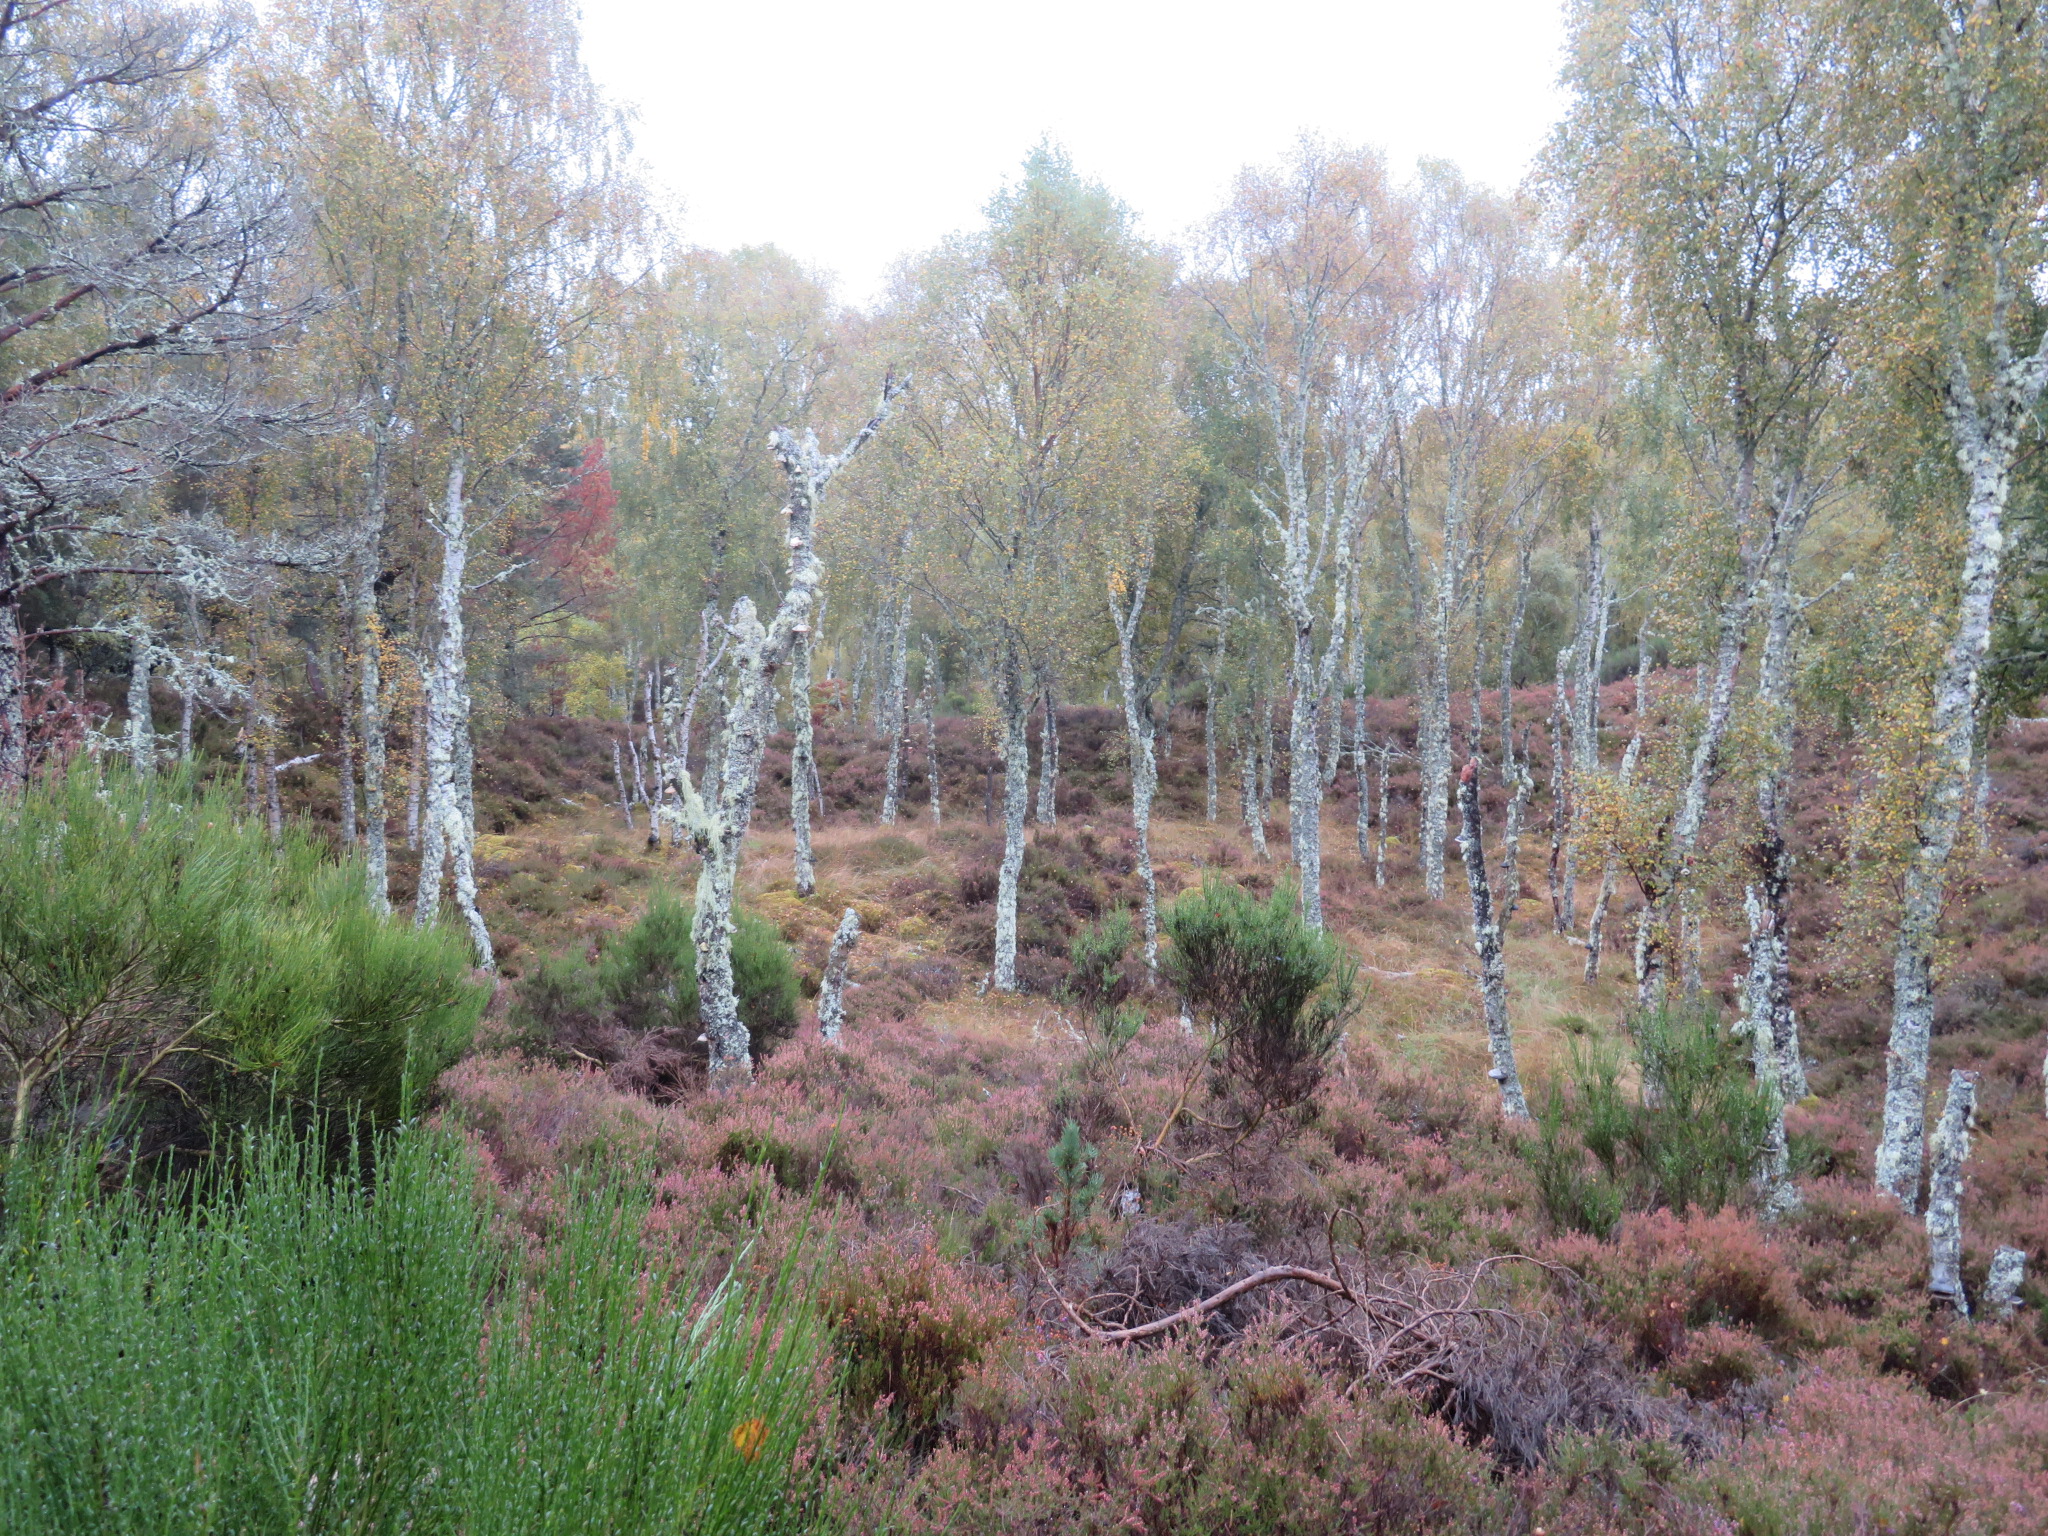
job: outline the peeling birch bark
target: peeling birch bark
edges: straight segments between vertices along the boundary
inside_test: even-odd
[[[25,713],[26,663],[18,590],[0,591],[0,799],[15,797],[26,787],[29,768],[28,738]],[[7,569],[6,550],[0,545],[0,571]]]
[[[1550,845],[1548,869],[1554,933],[1569,934],[1576,926],[1575,858],[1567,834],[1567,804],[1574,785],[1566,743],[1567,677],[1572,664],[1573,648],[1568,645],[1558,652],[1553,701],[1548,723],[1551,762],[1550,775]]]
[[[1478,761],[1468,760],[1458,779],[1458,795],[1461,818],[1460,848],[1468,880],[1473,918],[1474,946],[1480,961],[1480,985],[1492,1067],[1488,1075],[1500,1086],[1502,1113],[1511,1118],[1530,1118],[1517,1070],[1509,1020],[1502,933],[1493,909],[1483,844]]]
[[[1374,851],[1374,877],[1376,887],[1384,888],[1386,882],[1385,871],[1389,824],[1390,772],[1393,749],[1391,741],[1382,741],[1378,748],[1378,790],[1376,803],[1378,828]]]
[[[1932,1142],[1929,1199],[1925,1219],[1930,1258],[1929,1294],[1939,1304],[1946,1304],[1967,1318],[1969,1307],[1961,1275],[1962,1245],[1961,1209],[1963,1170],[1968,1157],[1978,1073],[1954,1069],[1950,1075],[1948,1095]]]
[[[857,910],[847,907],[837,928],[824,971],[816,1007],[816,1015],[821,1038],[829,1043],[838,1044],[845,1019],[843,996],[850,960],[860,936],[860,924]]]
[[[1583,979],[1589,985],[1597,981],[1604,943],[1604,925],[1616,882],[1618,867],[1616,855],[1610,851],[1603,860],[1602,878],[1590,916],[1584,944],[1587,952]],[[1636,678],[1636,702],[1631,739],[1624,750],[1619,770],[1619,781],[1624,788],[1631,785],[1642,747],[1644,722],[1647,714],[1647,663],[1646,642],[1648,630],[1645,625],[1639,632]]]

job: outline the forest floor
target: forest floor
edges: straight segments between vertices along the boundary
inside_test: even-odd
[[[673,1240],[705,1252],[773,1254],[823,1233],[854,1278],[915,1342],[879,1347],[909,1374],[854,1375],[898,1427],[845,1458],[826,1496],[845,1520],[882,1529],[1770,1531],[2036,1531],[2048,1527],[2048,1295],[2035,1283],[2017,1321],[1961,1328],[1926,1304],[1924,1234],[1869,1190],[1888,1015],[1880,971],[1830,947],[1850,782],[1827,747],[1803,756],[1797,804],[1796,980],[1815,1095],[1788,1115],[1805,1207],[1775,1230],[1740,1211],[1636,1212],[1605,1243],[1566,1229],[1546,1207],[1531,1169],[1532,1133],[1503,1125],[1488,1081],[1462,869],[1450,858],[1443,901],[1426,898],[1414,851],[1415,776],[1397,774],[1386,886],[1358,855],[1349,769],[1325,805],[1325,918],[1360,964],[1364,1000],[1316,1111],[1196,1172],[1164,1177],[1132,1150],[1169,1100],[1181,1049],[1171,1001],[1154,994],[1140,1042],[1111,1075],[1060,1001],[1067,943],[1083,924],[1138,899],[1116,717],[1105,708],[1063,711],[1060,816],[1031,830],[1020,896],[1020,994],[986,992],[1001,834],[991,817],[994,760],[978,720],[942,719],[944,822],[930,823],[922,747],[910,751],[902,821],[877,826],[883,745],[823,714],[816,894],[794,894],[785,736],[770,753],[741,898],[791,944],[808,1000],[843,909],[861,913],[843,1051],[821,1049],[806,1023],[738,1095],[645,1095],[596,1064],[549,1058],[507,1025],[522,978],[543,955],[597,952],[665,887],[690,899],[695,856],[648,842],[642,807],[629,830],[609,786],[609,736],[577,721],[529,721],[479,753],[479,873],[505,976],[475,1056],[443,1080],[447,1110],[481,1139],[515,1218],[540,1235],[559,1217],[560,1182],[604,1143],[638,1145],[651,1159]],[[1340,1212],[1359,1216],[1359,1262],[1448,1274],[1515,1250],[1582,1277],[1600,1298],[1590,1314],[1530,1279],[1509,1282],[1502,1304],[1547,1319],[1544,1346],[1422,1394],[1427,1434],[1380,1397],[1356,1398],[1342,1360],[1316,1368],[1288,1400],[1370,1466],[1369,1443],[1431,1472],[1368,1492],[1324,1453],[1273,1447],[1243,1408],[1248,1370],[1301,1369],[1278,1311],[1232,1304],[1197,1343],[1083,1372],[1058,1296],[1115,1295],[1127,1316],[1160,1316],[1264,1262],[1321,1263]],[[2048,1260],[2048,1131],[2041,1075],[2048,994],[2048,725],[2018,723],[1996,743],[1994,818],[1957,898],[1937,1022],[1934,1103],[1952,1065],[1983,1073],[1965,1215],[1967,1279],[1980,1288],[1995,1245],[2023,1247],[2034,1276]],[[1554,933],[1545,882],[1548,830],[1524,835],[1522,900],[1507,930],[1511,1012],[1522,1075],[1538,1105],[1583,1042],[1626,1046],[1631,902],[1618,892],[1599,981],[1584,983],[1585,950]],[[1285,822],[1269,823],[1261,862],[1226,785],[1207,821],[1199,718],[1178,723],[1153,834],[1161,901],[1217,876],[1265,894],[1287,878]],[[1192,1390],[1180,1369],[1197,1371],[1213,1466],[1159,1512],[1148,1405]],[[1075,1246],[1045,1247],[1044,1211],[1059,1187],[1047,1151],[1068,1118],[1096,1145],[1107,1188]],[[1264,1478],[1283,1492],[1306,1477],[1350,1514],[1227,1520],[1205,1503]],[[1740,947],[1726,900],[1709,912],[1700,973],[1708,993],[1730,1006]],[[838,1335],[855,1365],[875,1342],[847,1313]],[[1478,1461],[1433,1462],[1446,1423]],[[1125,1220],[1110,1197],[1122,1188],[1144,1215]],[[1375,728],[1407,728],[1397,703]]]

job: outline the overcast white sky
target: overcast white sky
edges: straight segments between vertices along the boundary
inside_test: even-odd
[[[1563,21],[1558,0],[1467,0],[1458,4],[1292,0],[1041,0],[1003,7],[931,0],[664,4],[641,0],[585,0],[585,58],[604,90],[637,110],[636,145],[658,184],[681,204],[683,237],[711,248],[770,242],[837,276],[845,299],[872,302],[894,261],[970,224],[1035,141],[1048,135],[1139,212],[1148,234],[1173,240],[1218,206],[1239,166],[1278,159],[1302,131],[1385,148],[1401,175],[1423,154],[1455,160],[1473,178],[1506,188],[1520,181],[1562,105],[1556,84]]]

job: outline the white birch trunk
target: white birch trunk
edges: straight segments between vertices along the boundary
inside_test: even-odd
[[[1150,562],[1148,550],[1123,606],[1119,608],[1117,588],[1111,585],[1108,603],[1118,639],[1118,674],[1127,734],[1137,869],[1143,893],[1142,925],[1145,961],[1149,978],[1156,983],[1158,967],[1158,938],[1156,884],[1149,840],[1151,812],[1157,785],[1154,733],[1148,700],[1141,698],[1133,651],[1148,589]]]
[[[1752,1034],[1760,1082],[1774,1086],[1782,1104],[1798,1102],[1808,1093],[1796,1013],[1792,1005],[1789,966],[1789,886],[1792,861],[1784,830],[1796,727],[1790,684],[1795,609],[1789,554],[1780,559],[1770,578],[1765,640],[1759,663],[1757,702],[1765,724],[1769,755],[1757,781],[1758,830],[1749,853],[1751,880],[1745,890],[1745,909],[1749,922],[1748,969],[1743,990],[1744,1028]],[[1782,1106],[1778,1135],[1782,1140]]]
[[[1035,818],[1039,825],[1050,826],[1056,824],[1057,787],[1060,768],[1060,747],[1057,710],[1052,682],[1048,678],[1042,692],[1042,717],[1040,743],[1040,773]]]
[[[1961,1273],[1963,1239],[1961,1212],[1964,1166],[1969,1155],[1978,1073],[1954,1069],[1951,1073],[1947,1098],[1933,1139],[1928,1208],[1925,1217],[1930,1259],[1929,1295],[1938,1303],[1946,1304],[1966,1318],[1970,1311]]]
[[[127,694],[127,735],[128,753],[133,770],[138,776],[153,774],[155,766],[155,735],[150,696],[151,659],[151,638],[147,622],[139,614],[134,621],[131,639],[131,662]]]
[[[1024,855],[1025,820],[1028,807],[1029,773],[1028,722],[1034,698],[1028,689],[1024,664],[1014,639],[1006,639],[997,679],[997,698],[1004,720],[1003,765],[1003,808],[1004,850],[999,872],[995,919],[995,940],[992,985],[998,991],[1016,991],[1017,911],[1018,889]]]
[[[1617,858],[1611,850],[1603,859],[1602,878],[1589,919],[1585,943],[1587,954],[1583,980],[1589,985],[1597,980],[1604,946],[1604,925],[1617,877]],[[1641,751],[1647,707],[1647,629],[1646,625],[1639,633],[1636,679],[1636,702],[1631,739],[1624,750],[1619,772],[1620,783],[1625,788],[1631,785]]]
[[[353,615],[358,651],[359,722],[362,747],[364,862],[366,889],[372,909],[381,915],[390,913],[388,865],[388,816],[386,804],[387,749],[382,700],[381,665],[384,636],[377,605],[377,585],[381,570],[381,552],[387,512],[388,429],[374,433],[366,510],[354,575]]]
[[[921,703],[926,729],[928,789],[932,824],[936,829],[942,821],[941,774],[935,711],[937,658],[929,636],[922,636],[922,643],[925,661],[921,692]]]
[[[1905,869],[1893,968],[1893,1014],[1888,1045],[1884,1127],[1875,1162],[1875,1182],[1910,1210],[1916,1202],[1922,1167],[1928,1057],[1932,1026],[1932,969],[1949,863],[1960,829],[1978,724],[1980,671],[1989,646],[1993,608],[2005,545],[2002,523],[2023,425],[2042,388],[2044,357],[2037,351],[2023,367],[2011,367],[1998,379],[1992,399],[1981,409],[1956,363],[1945,400],[1945,414],[1957,463],[1968,485],[1965,550],[1955,623],[1935,686],[1929,741],[1933,759],[1929,786],[1919,811],[1914,852]]]
[[[457,743],[469,730],[466,643],[463,604],[469,537],[464,489],[466,458],[457,452],[450,465],[443,506],[436,528],[444,550],[436,594],[437,645],[426,668],[426,721],[423,759],[425,765],[420,878],[415,907],[415,926],[426,926],[438,916],[444,870],[452,864],[457,908],[471,934],[479,970],[495,971],[492,942],[477,905],[471,853],[474,833],[464,809],[469,798],[462,771],[470,757]]]
[[[1458,796],[1461,816],[1460,847],[1470,891],[1475,949],[1480,961],[1480,990],[1492,1064],[1489,1074],[1499,1085],[1503,1115],[1513,1118],[1528,1119],[1529,1113],[1517,1070],[1509,1018],[1502,932],[1493,909],[1483,844],[1478,760],[1469,761],[1460,775]]]
[[[907,587],[899,597],[891,644],[888,684],[882,707],[888,742],[884,795],[880,817],[881,825],[893,825],[897,818],[900,795],[905,727],[908,650],[908,629],[911,595]]]
[[[836,930],[822,978],[816,1009],[816,1015],[821,1038],[828,1043],[838,1044],[845,1019],[843,994],[851,958],[860,936],[860,925],[857,910],[847,907]]]
[[[1549,882],[1554,932],[1561,935],[1571,933],[1576,925],[1576,857],[1568,832],[1569,800],[1576,787],[1567,740],[1567,682],[1574,655],[1573,647],[1567,646],[1558,652],[1554,696],[1549,719],[1551,820],[1550,825]]]
[[[1259,800],[1259,764],[1253,723],[1248,714],[1232,727],[1237,736],[1236,753],[1239,768],[1241,817],[1258,859],[1263,863],[1269,857],[1264,830],[1264,820]]]

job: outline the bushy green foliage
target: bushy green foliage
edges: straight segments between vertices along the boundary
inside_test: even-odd
[[[1559,1226],[1608,1237],[1627,1210],[1696,1209],[1711,1213],[1745,1198],[1764,1153],[1774,1109],[1767,1089],[1755,1085],[1746,1054],[1711,1007],[1677,1005],[1638,1014],[1631,1021],[1641,1088],[1633,1097],[1623,1089],[1621,1055],[1609,1045],[1571,1042],[1571,1087],[1552,1083],[1529,1154],[1546,1211]]]
[[[176,1091],[182,1103],[233,1116],[282,1098],[350,1107],[377,1122],[399,1114],[408,1085],[427,1085],[466,1045],[488,994],[470,980],[465,940],[451,931],[378,918],[367,906],[360,868],[332,856],[295,828],[275,844],[222,796],[196,793],[182,780],[98,785],[82,768],[60,782],[31,789],[11,810],[0,843],[0,1064],[13,1100],[13,1140],[32,1131],[38,1114],[63,1101],[98,1112],[138,1103],[137,1086]]]
[[[1161,918],[1172,945],[1163,958],[1163,969],[1191,1015],[1210,1030],[1215,1043],[1215,1082],[1219,1094],[1239,1093],[1251,1099],[1259,1112],[1302,1105],[1318,1088],[1356,1006],[1356,968],[1335,938],[1302,922],[1294,898],[1282,888],[1263,902],[1235,884],[1212,876],[1168,906]]]
[[[640,921],[607,944],[594,968],[575,954],[545,960],[519,981],[511,1021],[542,1049],[581,1025],[605,1020],[631,1030],[685,1029],[694,1036],[699,1021],[691,908],[667,891],[657,892]],[[796,1032],[800,992],[796,970],[787,945],[772,924],[742,910],[735,910],[732,946],[733,971],[741,1018],[750,1030],[756,1055],[766,1053]]]
[[[1063,990],[1065,1000],[1077,1009],[1092,1035],[1092,1047],[1100,1061],[1114,1059],[1135,1038],[1143,1024],[1143,1010],[1127,1003],[1134,984],[1122,968],[1135,931],[1129,913],[1120,909],[1081,929],[1069,944],[1069,974]]]
[[[708,1287],[644,1240],[650,1198],[623,1176],[593,1178],[568,1191],[565,1228],[528,1263],[494,1238],[472,1154],[449,1134],[411,1124],[377,1147],[374,1180],[357,1168],[333,1178],[305,1142],[277,1132],[251,1133],[232,1178],[214,1176],[184,1200],[153,1200],[136,1188],[102,1198],[92,1157],[30,1153],[8,1172],[0,1215],[0,1528],[15,1536],[182,1536],[204,1532],[756,1532],[776,1527],[785,1512],[792,1456],[813,1415],[820,1332],[788,1266],[765,1288]]]

